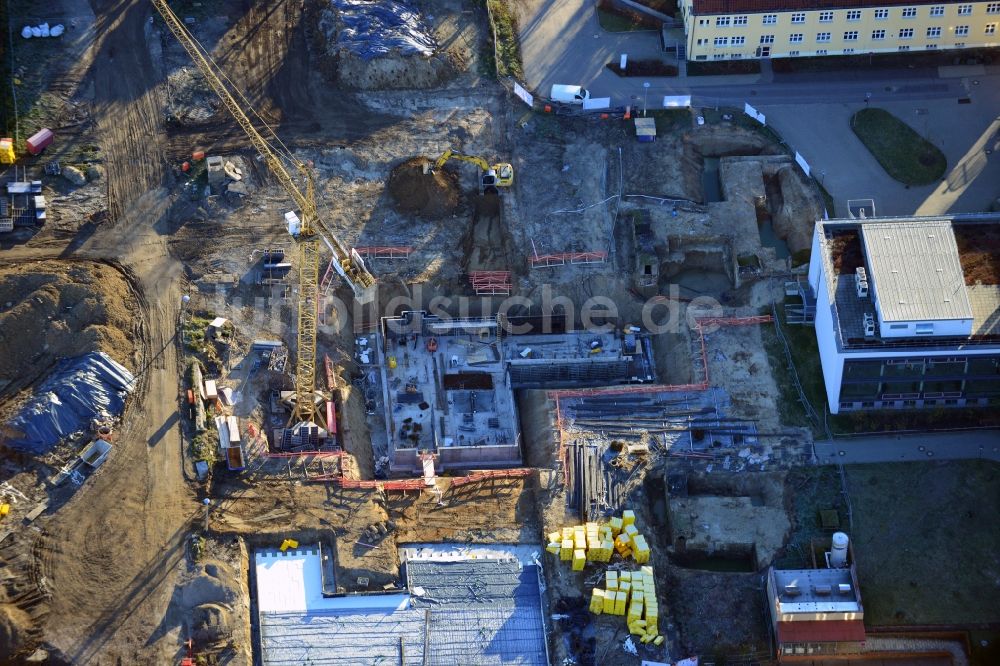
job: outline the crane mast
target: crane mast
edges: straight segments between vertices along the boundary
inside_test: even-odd
[[[295,400],[290,423],[315,422],[318,418],[315,402],[315,382],[317,351],[317,320],[319,299],[320,239],[333,254],[332,266],[351,288],[357,301],[362,304],[371,302],[375,295],[375,280],[358,254],[341,243],[318,214],[311,173],[307,165],[297,161],[295,166],[306,180],[306,193],[302,192],[284,165],[282,158],[268,140],[258,131],[237,100],[216,73],[208,56],[204,54],[179,18],[173,13],[166,0],[150,0],[170,30],[187,52],[207,83],[245,133],[301,213],[298,234],[298,313]]]

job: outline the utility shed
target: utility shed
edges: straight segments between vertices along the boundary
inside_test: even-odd
[[[861,226],[861,233],[872,282],[882,337],[971,335],[973,315],[951,221],[926,220],[917,222],[867,223]]]

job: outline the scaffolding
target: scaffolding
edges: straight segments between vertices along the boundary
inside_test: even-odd
[[[535,254],[531,258],[531,264],[533,268],[542,268],[563,266],[567,264],[590,264],[605,263],[607,260],[607,252],[570,252],[568,253],[558,253],[542,255]]]
[[[510,271],[474,271],[469,273],[469,279],[471,284],[477,295],[510,295],[512,287],[510,275]]]

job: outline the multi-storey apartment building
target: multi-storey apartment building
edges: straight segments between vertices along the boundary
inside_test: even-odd
[[[864,54],[1000,46],[1000,1],[990,0],[984,2],[952,1],[916,2],[909,0],[680,0],[688,60],[726,60],[730,59]]]

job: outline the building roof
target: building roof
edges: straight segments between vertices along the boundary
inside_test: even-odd
[[[862,620],[819,620],[817,621],[797,621],[781,622],[777,623],[778,643],[821,642],[860,642],[865,640],[865,630]]]
[[[795,11],[811,11],[823,9],[857,9],[874,8],[904,5],[908,6],[934,4],[934,5],[957,4],[968,0],[693,0],[693,15],[720,15],[740,13],[753,13]]]
[[[799,613],[862,613],[860,595],[855,583],[851,568],[827,569],[773,570],[775,587],[778,601],[778,612],[782,615],[793,615]]]
[[[432,561],[410,559],[420,553],[410,553],[406,561],[409,592],[387,594],[323,595],[321,554],[315,546],[292,551],[260,550],[255,553],[255,584],[259,613],[261,658],[264,666],[307,663],[344,665],[386,663],[420,666],[425,663],[542,666],[548,663],[542,614],[538,568],[515,558]]]
[[[972,319],[972,309],[966,289],[954,233],[950,220],[927,220],[923,221],[883,223],[868,222],[861,226],[862,239],[882,321],[895,322]]]

